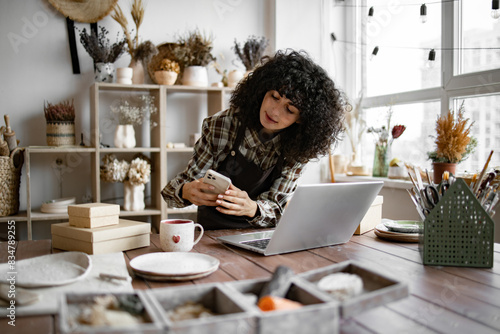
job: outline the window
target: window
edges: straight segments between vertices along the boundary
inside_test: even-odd
[[[489,167],[500,166],[500,109],[500,19],[491,18],[491,0],[469,0],[432,2],[427,4],[427,22],[420,23],[420,4],[410,0],[346,0],[345,10],[357,12],[349,16],[353,20],[346,20],[348,29],[347,36],[361,36],[354,41],[360,51],[356,61],[348,61],[348,77],[357,78],[347,93],[352,97],[358,96],[359,92],[363,92],[363,112],[368,126],[378,127],[384,124],[389,106],[393,111],[391,125],[402,124],[407,127],[406,132],[392,144],[392,155],[420,167],[431,169],[431,164],[425,153],[434,149],[435,122],[438,116],[446,114],[450,109],[458,111],[463,102],[466,116],[473,121],[472,133],[478,141],[476,152],[467,160],[457,166],[457,172],[481,170],[491,150],[496,150]],[[373,163],[374,140],[369,132],[363,135],[363,153],[367,164]],[[371,7],[375,10],[371,22],[367,22],[368,12]],[[431,48],[435,50],[435,62],[428,61]],[[378,53],[371,58],[372,50],[378,46]]]

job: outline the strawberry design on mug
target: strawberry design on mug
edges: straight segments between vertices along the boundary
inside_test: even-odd
[[[195,223],[191,220],[179,219],[169,219],[160,221],[160,236],[161,250],[169,252],[188,252],[192,250],[193,246],[199,242],[204,232],[203,227],[199,224]],[[198,227],[199,232],[195,240],[195,231]]]

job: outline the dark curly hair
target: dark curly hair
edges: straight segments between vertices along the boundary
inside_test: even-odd
[[[281,142],[285,159],[304,163],[310,160],[329,153],[332,145],[338,141],[344,130],[344,111],[346,102],[343,94],[335,85],[324,70],[312,61],[304,51],[277,51],[274,57],[264,57],[258,67],[243,80],[239,83],[230,99],[230,106],[236,110],[240,110],[236,113],[243,123],[258,130],[262,129],[259,116],[260,108],[265,95],[268,91],[275,90],[281,95],[292,101],[293,105],[300,110],[300,123],[295,123],[281,132]]]

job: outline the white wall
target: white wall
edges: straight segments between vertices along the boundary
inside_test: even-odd
[[[43,107],[45,100],[54,103],[73,98],[76,109],[76,131],[78,143],[83,132],[85,142],[89,145],[89,88],[93,82],[93,62],[80,44],[77,33],[78,54],[81,74],[73,74],[72,69],[65,18],[45,0],[32,0],[20,1],[0,0],[0,29],[2,33],[0,53],[0,72],[3,76],[0,85],[1,114],[10,114],[11,124],[23,146],[45,145],[45,120],[43,114]],[[320,63],[323,59],[320,43],[322,5],[323,0],[308,1],[304,0],[186,0],[182,1],[166,0],[147,0],[144,22],[140,29],[140,37],[144,40],[148,39],[157,44],[175,41],[177,35],[195,28],[211,33],[215,36],[213,53],[223,68],[230,70],[237,68],[243,69],[231,48],[235,40],[244,41],[249,35],[264,36],[270,39],[269,54],[278,48],[293,48],[306,50]],[[90,172],[87,164],[70,155],[52,156],[40,155],[32,158],[31,182],[33,207],[38,207],[43,201],[60,197],[75,196],[79,202],[91,193],[89,182]],[[324,167],[317,166],[309,167],[303,182],[316,182],[321,180],[321,173],[325,174]],[[98,22],[110,31],[109,36],[112,42],[121,28],[109,16]],[[70,167],[63,169],[63,179],[61,183],[54,159],[62,157]],[[22,210],[26,208],[25,173],[23,169],[20,200]],[[133,24],[129,15],[131,0],[119,0],[119,4],[129,18],[131,29]],[[115,63],[115,67],[127,66],[131,58],[126,53]],[[220,77],[213,69],[209,69],[209,82],[219,81]],[[78,28],[89,28],[89,24],[75,23]]]

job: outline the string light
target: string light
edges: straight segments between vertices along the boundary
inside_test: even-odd
[[[368,16],[367,21],[370,22],[372,21],[374,13],[374,8],[372,7],[370,7],[368,12]]]
[[[436,53],[434,49],[431,49],[429,53],[427,63],[426,61],[426,66],[429,68],[433,68],[435,64]]]
[[[373,50],[371,55],[370,56],[370,60],[371,60],[378,54],[379,48],[380,47],[376,46],[375,47]]]
[[[427,8],[425,4],[422,4],[420,8],[420,19],[422,23],[426,23],[427,21]]]
[[[491,17],[494,19],[498,19],[500,16],[499,4],[499,0],[492,0],[492,6]]]

